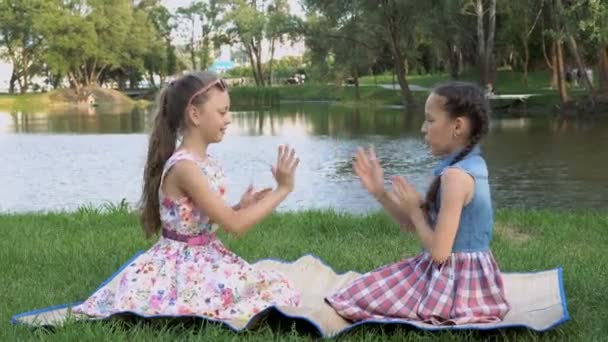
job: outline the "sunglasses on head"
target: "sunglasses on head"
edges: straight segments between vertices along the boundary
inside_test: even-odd
[[[228,87],[226,83],[223,79],[219,78],[217,78],[196,92],[192,95],[188,102],[187,107],[191,105],[194,98],[199,95],[204,93],[211,89],[212,87],[217,86],[220,90],[225,91]]]

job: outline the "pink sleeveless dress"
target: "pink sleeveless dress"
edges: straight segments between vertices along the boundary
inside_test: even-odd
[[[281,273],[257,270],[244,260],[226,248],[216,236],[217,224],[211,224],[206,214],[194,206],[190,198],[173,199],[165,196],[159,188],[160,210],[163,235],[150,249],[138,256],[104,284],[88,299],[74,308],[74,312],[102,318],[119,313],[132,313],[142,316],[200,316],[217,320],[249,320],[251,316],[270,306],[300,306],[300,294]],[[163,171],[162,180],[169,169],[180,161],[195,162],[208,180],[211,188],[222,196],[226,196],[225,177],[220,166],[210,157],[203,161],[185,151],[178,151],[167,161]]]

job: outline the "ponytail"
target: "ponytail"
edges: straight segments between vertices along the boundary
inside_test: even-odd
[[[146,164],[144,171],[144,182],[141,203],[142,207],[141,218],[141,224],[147,238],[150,238],[158,232],[161,224],[159,209],[159,190],[163,169],[166,162],[170,157],[176,148],[177,132],[178,128],[171,124],[169,117],[167,101],[169,89],[165,88],[160,93],[152,132],[149,139],[149,145]]]

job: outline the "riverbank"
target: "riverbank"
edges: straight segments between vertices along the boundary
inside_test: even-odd
[[[338,85],[309,83],[304,85],[277,85],[270,87],[240,86],[232,88],[231,95],[235,107],[266,107],[278,105],[282,102],[327,102],[340,105],[363,107],[371,107],[386,106],[393,107],[402,105],[398,81],[390,75],[377,75],[360,78],[360,99],[356,99],[356,88],[352,85]],[[546,72],[533,72],[529,74],[527,86],[523,81],[523,73],[508,71],[498,71],[497,76],[497,82],[495,86],[495,96],[490,99],[492,107],[497,111],[513,112],[521,114],[525,112],[532,113],[562,113],[579,114],[583,112],[591,111],[586,100],[586,91],[580,87],[571,87],[568,91],[573,103],[565,107],[560,105],[558,92],[550,87],[550,74]],[[415,102],[419,107],[423,108],[426,98],[434,85],[450,80],[450,76],[446,74],[435,74],[433,75],[409,75],[408,80]],[[599,103],[593,112],[608,113],[608,103]],[[476,75],[462,75],[461,80],[466,81],[477,82]]]
[[[79,103],[76,95],[73,89],[59,89],[44,93],[12,94],[0,94],[0,110],[11,111],[23,111],[27,112],[44,110],[47,111],[60,111],[67,108],[73,108],[85,110],[95,107],[119,107],[122,109],[129,109],[138,106],[147,106],[151,102],[143,100],[134,100],[119,91],[111,89],[94,87],[90,91],[91,95],[85,103]]]

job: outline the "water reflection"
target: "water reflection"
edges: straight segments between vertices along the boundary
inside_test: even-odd
[[[317,207],[328,207],[357,212],[378,208],[361,187],[352,170],[352,159],[357,147],[374,144],[388,176],[399,174],[405,175],[423,192],[428,185],[436,159],[429,155],[421,139],[420,129],[422,114],[406,115],[395,109],[358,109],[319,104],[289,104],[276,109],[256,111],[234,111],[232,124],[223,143],[212,147],[212,152],[219,156],[231,180],[233,200],[237,200],[242,190],[252,181],[261,186],[274,184],[268,166],[276,159],[276,145],[287,142],[295,146],[302,160],[298,173],[298,189],[281,208],[294,209]],[[133,204],[138,200],[141,187],[141,173],[146,153],[147,135],[152,123],[152,114],[150,110],[135,109],[127,113],[99,111],[93,114],[76,110],[57,113],[0,113],[0,154],[5,164],[0,170],[0,176],[8,186],[0,194],[0,210],[42,210],[56,208],[71,208],[87,203],[119,202],[123,197]],[[483,144],[493,186],[493,195],[497,206],[514,206],[568,208],[607,208],[605,197],[608,189],[608,121],[602,119],[584,120],[573,118],[502,118],[495,116],[491,123],[491,133]]]
[[[60,113],[52,112],[28,112],[22,111],[0,112],[0,127],[4,126],[4,132],[23,133],[77,133],[81,134],[98,133],[137,133],[146,131],[150,121],[151,114],[149,110],[140,108],[134,108],[128,112],[105,110],[99,114],[99,109],[94,107],[80,108],[75,107],[62,110]],[[10,116],[12,120],[7,119],[6,116]]]

